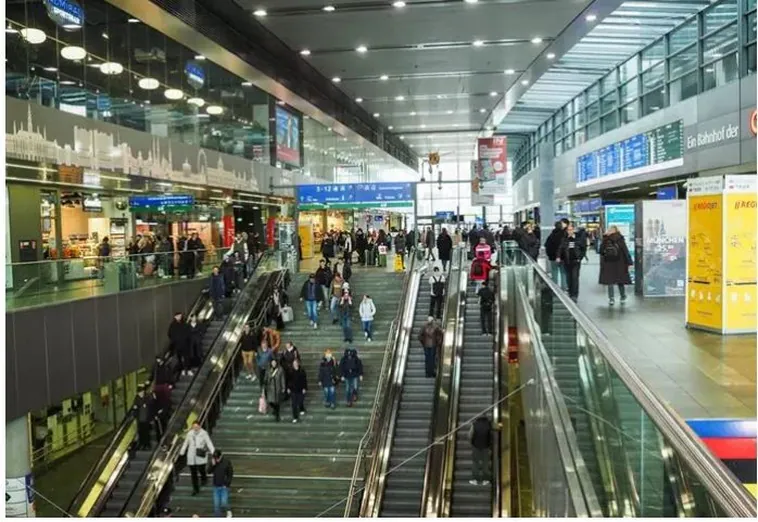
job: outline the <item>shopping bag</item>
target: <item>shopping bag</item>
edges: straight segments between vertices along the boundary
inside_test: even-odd
[[[281,314],[283,322],[286,323],[292,322],[294,319],[294,313],[293,309],[289,306],[284,306],[283,308],[282,306]]]
[[[266,414],[267,412],[268,406],[264,395],[262,394],[259,399],[258,408],[258,412],[262,414]]]

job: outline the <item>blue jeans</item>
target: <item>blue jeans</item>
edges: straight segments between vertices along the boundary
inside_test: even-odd
[[[566,279],[565,270],[563,264],[556,261],[550,261],[551,277],[556,284],[565,290],[567,286]]]
[[[426,377],[434,377],[436,373],[436,347],[432,346],[433,347],[424,347],[425,361],[425,371]]]
[[[364,321],[366,320],[362,321],[364,333],[365,331],[368,337],[368,338],[372,338],[372,332],[373,322],[372,320]]]
[[[319,322],[318,321],[318,309],[316,300],[307,300],[305,302],[306,310],[309,320],[315,323]]]
[[[346,388],[345,387],[346,399],[347,404],[353,402],[353,396],[354,392],[357,398],[357,392],[358,394],[359,382],[359,377],[351,377],[349,378],[345,378],[345,382]]]
[[[222,517],[222,511],[225,511],[229,509],[229,492],[228,488],[224,486],[219,487],[214,485],[213,492],[214,514],[215,517]]]
[[[329,405],[336,405],[336,391],[335,386],[326,386],[322,388],[324,397],[324,402]]]
[[[339,298],[332,296],[331,298],[330,307],[331,317],[333,321],[339,320],[338,319],[338,310]]]

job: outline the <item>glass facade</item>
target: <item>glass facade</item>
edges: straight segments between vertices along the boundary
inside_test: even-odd
[[[514,156],[514,182],[539,165],[539,146],[544,143],[552,144],[556,156],[620,126],[706,91],[756,72],[756,0],[718,0],[649,45],[601,78],[548,119],[523,143]]]

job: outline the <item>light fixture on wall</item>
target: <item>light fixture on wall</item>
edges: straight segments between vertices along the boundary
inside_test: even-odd
[[[155,90],[160,86],[160,82],[156,79],[151,77],[145,77],[138,80],[138,85],[141,89],[146,90]]]
[[[123,65],[117,62],[105,62],[100,65],[100,71],[104,74],[111,76],[118,75],[122,73],[124,69]]]
[[[81,47],[77,46],[66,46],[61,49],[60,53],[63,58],[69,60],[74,61],[78,61],[82,60],[86,57],[87,53],[85,49]]]
[[[173,88],[169,88],[164,91],[164,95],[167,99],[172,100],[177,100],[181,99],[184,95],[183,91],[180,89]]]
[[[206,108],[206,112],[211,115],[218,115],[222,114],[224,110],[223,107],[216,105],[211,105]]]
[[[26,42],[30,44],[37,45],[42,43],[46,41],[47,37],[46,33],[40,29],[32,28],[23,28],[20,32],[21,36]]]

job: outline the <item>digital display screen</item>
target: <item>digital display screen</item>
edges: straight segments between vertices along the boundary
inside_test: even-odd
[[[301,166],[300,148],[300,122],[299,117],[277,106],[275,110],[276,116],[276,159],[280,162],[289,165],[299,167]]]

